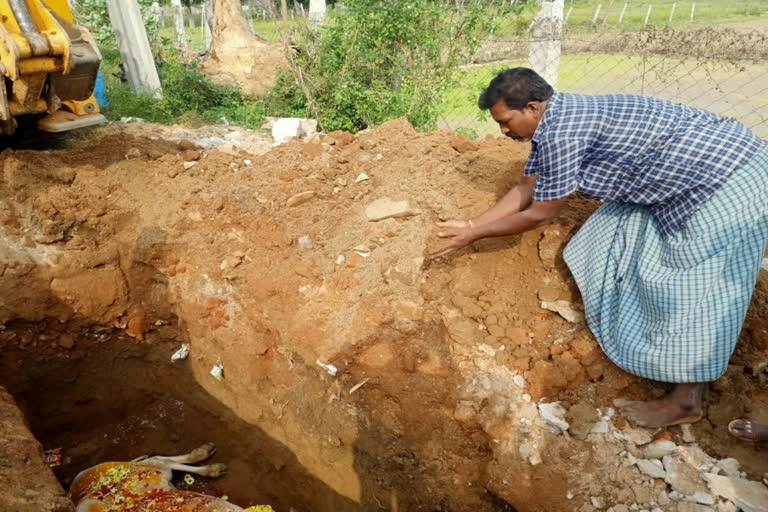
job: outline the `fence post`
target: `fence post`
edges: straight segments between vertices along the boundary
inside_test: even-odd
[[[627,6],[627,3],[624,3],[622,10],[618,19],[618,24],[622,24],[624,15],[625,15],[626,10]]]
[[[692,3],[691,7],[690,18],[690,22],[692,22],[694,21],[695,3]]]
[[[541,8],[535,17],[531,25],[531,36],[528,61],[529,67],[541,75],[552,87],[556,88],[560,62],[564,4],[564,0],[546,0],[541,3]]]
[[[644,25],[648,26],[648,23],[652,8],[652,4],[649,4],[645,18]]]
[[[323,25],[326,8],[326,0],[310,0],[309,5],[309,16],[308,21],[310,30],[313,30]]]
[[[595,25],[597,21],[599,14],[601,10],[602,5],[600,4],[598,4],[594,13],[592,20],[592,25]]]
[[[673,17],[675,10],[676,6],[676,2],[673,2],[672,7],[671,5],[670,13],[668,21],[668,24],[671,24],[673,19]]]
[[[185,29],[183,11],[181,0],[171,0],[173,7],[175,19],[175,26],[177,37],[177,42],[181,48],[186,49],[186,44]]]
[[[213,0],[204,0],[202,8],[202,24],[205,42],[205,51],[208,51],[211,45],[212,41],[212,29],[211,29],[213,21]]]
[[[162,90],[139,7],[136,0],[107,0],[107,8],[111,24],[115,34],[122,61],[130,87],[136,93],[151,94],[158,99],[162,97]]]

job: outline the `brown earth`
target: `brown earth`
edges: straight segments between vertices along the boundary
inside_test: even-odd
[[[595,502],[669,508],[668,487],[647,480],[619,454],[639,450],[610,435],[627,427],[608,409],[614,396],[643,398],[660,395],[664,388],[624,373],[605,358],[587,328],[540,307],[541,300],[581,301],[561,256],[562,247],[597,204],[576,200],[556,223],[518,236],[480,242],[446,262],[429,264],[424,257],[441,244],[433,224],[441,218],[466,218],[485,209],[519,179],[529,148],[499,137],[471,143],[448,132],[418,134],[402,119],[357,134],[320,135],[282,145],[262,155],[230,154],[136,135],[150,127],[110,128],[100,136],[57,151],[5,150],[0,156],[0,325],[0,380],[16,397],[45,447],[62,446],[70,462],[56,471],[63,482],[99,459],[142,455],[131,450],[182,451],[215,436],[223,458],[237,461],[220,486],[244,504],[270,499],[284,510],[590,510]],[[690,429],[697,442],[712,456],[736,458],[752,478],[768,470],[768,459],[727,435],[727,422],[746,413],[768,422],[765,370],[768,359],[768,274],[762,272],[738,348],[726,375],[711,387],[706,418]],[[571,435],[560,434],[541,419],[536,404],[541,398],[570,404]],[[407,200],[417,215],[368,222],[365,207],[378,199]],[[192,345],[189,359],[174,364],[167,360],[182,341]],[[589,431],[599,413],[611,424],[607,433]],[[225,368],[222,382],[208,375],[217,362]],[[679,444],[683,433],[676,426],[668,430]]]

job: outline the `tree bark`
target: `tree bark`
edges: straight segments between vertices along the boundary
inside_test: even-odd
[[[288,13],[287,0],[281,0],[281,11],[282,19],[285,21],[289,20],[288,19]]]
[[[213,22],[211,46],[203,64],[203,70],[208,77],[216,83],[239,84],[246,94],[262,95],[275,83],[278,68],[288,66],[282,45],[268,42],[254,33],[249,21],[242,8],[240,0],[213,0]]]

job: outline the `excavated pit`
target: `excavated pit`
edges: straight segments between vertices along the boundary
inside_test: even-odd
[[[427,264],[424,256],[441,244],[433,224],[441,218],[466,218],[483,210],[519,180],[529,147],[506,139],[471,141],[447,132],[418,134],[402,119],[356,136],[340,132],[259,150],[230,146],[207,151],[186,140],[168,142],[166,129],[149,126],[111,127],[99,136],[56,150],[6,150],[0,157],[0,288],[0,385],[11,391],[44,448],[63,448],[64,464],[54,470],[64,486],[79,470],[104,460],[129,459],[148,453],[174,454],[211,440],[220,447],[215,460],[229,464],[230,474],[216,482],[198,479],[192,488],[227,495],[237,504],[269,503],[279,510],[583,510],[594,502],[674,510],[676,485],[647,479],[627,457],[642,457],[642,438],[653,434],[628,427],[610,408],[613,397],[648,398],[665,389],[622,372],[605,358],[583,322],[570,322],[541,304],[560,300],[577,311],[581,300],[561,256],[563,245],[597,205],[585,200],[574,201],[557,223],[518,236],[480,242],[445,262]],[[768,358],[768,277],[762,272],[738,348],[725,375],[711,387],[706,418],[685,432],[678,427],[667,429],[678,446],[697,446],[714,458],[735,457],[750,478],[768,471],[768,461],[751,446],[728,436],[726,422],[745,413],[768,422],[765,374]],[[567,410],[568,433],[551,423],[540,404],[559,400]],[[372,222],[383,199],[398,215]],[[186,361],[169,361],[182,342],[191,345]],[[221,363],[224,380],[210,376],[212,366]]]
[[[62,464],[53,468],[57,478],[66,489],[79,471],[105,461],[133,459],[142,454],[182,454],[208,441],[216,443],[217,453],[211,461],[227,463],[229,473],[218,480],[199,477],[189,486],[183,479],[184,473],[175,473],[176,487],[218,496],[228,496],[230,501],[242,506],[269,503],[278,510],[359,510],[358,506],[335,492],[305,470],[290,450],[257,427],[246,423],[199,385],[186,365],[169,363],[168,354],[178,347],[175,338],[153,338],[150,342],[139,343],[115,329],[95,327],[64,331],[60,326],[14,322],[6,326],[3,336],[17,340],[4,351],[0,366],[4,384],[24,413],[32,432],[45,449],[62,448]],[[68,352],[57,350],[45,341],[58,340],[63,336],[72,337],[79,348]]]

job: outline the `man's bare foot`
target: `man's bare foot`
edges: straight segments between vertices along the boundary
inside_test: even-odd
[[[748,419],[737,419],[730,422],[728,426],[728,429],[731,434],[743,440],[754,441],[768,441],[768,425],[759,423]]]
[[[703,415],[701,402],[703,391],[707,384],[701,383],[693,384],[677,384],[674,390],[666,396],[658,400],[642,401],[632,401],[621,399],[614,400],[614,405],[619,408],[622,414],[633,423],[640,426],[655,428],[699,421]]]

